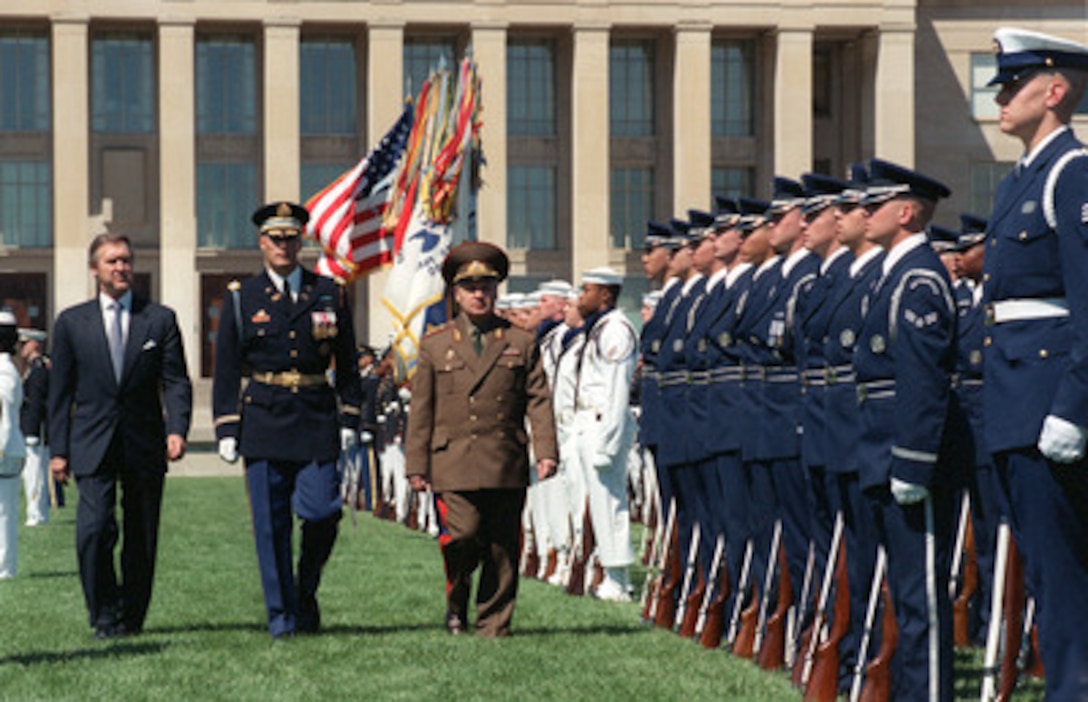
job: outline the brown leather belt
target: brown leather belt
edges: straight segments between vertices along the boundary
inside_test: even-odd
[[[252,380],[263,384],[285,387],[301,387],[327,385],[328,381],[324,374],[303,374],[295,371],[275,372],[267,371],[265,372],[254,372],[251,377]]]

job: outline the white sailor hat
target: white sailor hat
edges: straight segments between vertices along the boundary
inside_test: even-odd
[[[0,327],[14,327],[18,324],[15,315],[8,309],[0,310]]]
[[[517,304],[517,307],[521,309],[529,309],[538,306],[540,302],[540,291],[533,291],[528,293],[523,294]]]
[[[605,266],[591,269],[583,273],[582,280],[583,285],[587,283],[605,286],[617,286],[622,285],[622,278],[619,273],[609,267]]]
[[[537,291],[540,295],[552,295],[562,297],[568,297],[573,290],[573,286],[567,281],[559,279],[553,279],[540,284]]]
[[[42,343],[46,341],[47,335],[43,330],[28,328],[18,328],[18,337],[20,342],[35,341]]]
[[[495,304],[496,309],[515,309],[519,308],[521,301],[524,297],[524,293],[511,292],[504,295],[499,296]]]
[[[1028,30],[1010,27],[1002,27],[995,31],[993,42],[997,60],[997,74],[989,81],[988,85],[1004,84],[1013,82],[1033,71],[1060,68],[1070,68],[1088,71],[1088,46],[1062,38]]]
[[[661,299],[663,294],[660,290],[654,290],[643,295],[641,299],[641,303],[643,307],[656,308]]]

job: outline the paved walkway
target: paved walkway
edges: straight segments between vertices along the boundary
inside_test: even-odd
[[[241,460],[234,464],[228,464],[221,460],[215,450],[201,446],[190,449],[181,461],[169,464],[167,477],[197,477],[243,475],[243,464]]]

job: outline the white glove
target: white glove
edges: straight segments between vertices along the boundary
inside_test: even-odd
[[[364,444],[368,445],[373,443],[374,437],[369,431],[364,430],[360,432],[360,441]]]
[[[612,465],[612,457],[602,453],[595,453],[592,458],[592,464],[594,469],[600,471],[609,469]]]
[[[891,478],[890,489],[892,494],[897,503],[901,505],[911,505],[926,499],[930,494],[928,489],[924,486],[906,482],[893,477]]]
[[[1085,446],[1088,433],[1084,428],[1055,415],[1048,415],[1045,419],[1037,445],[1040,451],[1046,458],[1059,463],[1073,463],[1083,458],[1085,454]]]
[[[40,442],[40,438],[36,436],[26,436],[25,439],[25,445],[33,447],[38,446]]]
[[[406,403],[411,401],[411,392],[409,388],[403,386],[398,389],[398,395],[401,401]]]
[[[358,445],[358,437],[354,429],[347,428],[340,428],[340,443],[341,451],[346,453]]]
[[[238,461],[237,439],[232,437],[227,437],[219,440],[218,445],[218,452],[221,459],[226,462],[232,464]]]

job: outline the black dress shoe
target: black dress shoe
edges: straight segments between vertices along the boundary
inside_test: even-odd
[[[452,635],[459,635],[465,632],[465,624],[463,619],[455,613],[451,612],[447,612],[445,625],[448,632]]]
[[[103,625],[97,626],[93,635],[96,640],[104,640],[123,637],[129,633],[124,623],[118,623],[110,625]]]
[[[297,632],[305,634],[315,634],[319,632],[321,624],[320,610],[316,598],[312,596],[304,597],[300,598],[299,607],[299,612],[297,618]]]

